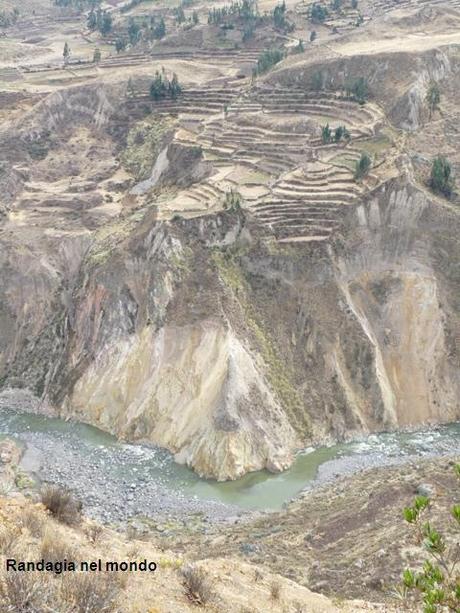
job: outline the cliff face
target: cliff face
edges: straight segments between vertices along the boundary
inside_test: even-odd
[[[171,449],[178,459],[204,475],[226,480],[263,467],[278,471],[289,465],[295,447],[328,438],[435,421],[448,421],[459,417],[458,295],[459,281],[453,262],[458,261],[458,216],[405,181],[389,181],[349,214],[341,231],[328,246],[272,247],[258,241],[258,229],[245,214],[229,212],[190,220],[156,221],[154,213],[149,214],[129,234],[105,247],[81,237],[63,242],[53,256],[38,258],[10,245],[3,252],[1,312],[3,389],[27,388],[42,400],[38,410],[53,409],[62,415],[76,417],[133,440],[149,440]]]

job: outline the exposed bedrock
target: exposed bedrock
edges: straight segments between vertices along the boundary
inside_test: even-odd
[[[102,246],[84,236],[66,240],[38,258],[17,241],[2,248],[0,298],[0,359],[2,390],[29,390],[42,401],[37,410],[52,409],[60,415],[75,417],[132,440],[148,440],[172,450],[177,460],[193,467],[198,473],[219,479],[235,478],[256,469],[282,470],[290,464],[295,448],[315,442],[388,428],[451,420],[459,417],[459,273],[458,215],[403,181],[391,181],[350,212],[340,233],[329,245],[274,247],[259,241],[257,225],[241,213],[222,213],[199,218],[158,222],[152,212],[126,237]]]

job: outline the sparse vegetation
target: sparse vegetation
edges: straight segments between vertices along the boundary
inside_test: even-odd
[[[61,522],[68,525],[74,525],[80,522],[81,516],[81,505],[73,496],[70,492],[56,486],[49,485],[44,487],[41,493],[41,502],[56,519]]]
[[[455,182],[452,173],[452,169],[448,160],[443,156],[439,155],[433,160],[429,184],[432,190],[443,195],[448,198],[451,197],[455,187]]]

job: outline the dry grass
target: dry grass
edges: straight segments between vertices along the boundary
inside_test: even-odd
[[[40,546],[40,552],[43,559],[50,562],[72,561],[77,558],[77,550],[73,547],[58,534],[54,531],[47,529]]]
[[[77,525],[81,520],[81,505],[73,496],[70,492],[61,488],[54,486],[46,486],[41,493],[41,500],[43,504],[50,512],[59,521],[68,525]]]
[[[195,604],[203,606],[211,603],[216,600],[216,596],[212,582],[203,570],[193,565],[187,565],[181,570],[181,574],[184,580],[184,585],[187,597]]]
[[[36,509],[27,507],[22,510],[19,519],[19,521],[22,526],[28,530],[31,535],[35,538],[40,538],[43,534],[45,523],[45,518]]]
[[[18,536],[18,532],[16,528],[10,525],[6,524],[0,527],[0,553],[7,555],[11,554],[15,546]]]

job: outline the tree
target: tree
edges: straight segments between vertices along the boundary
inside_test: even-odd
[[[171,98],[175,100],[179,96],[182,91],[182,89],[179,83],[177,75],[174,73],[171,81],[169,82],[168,87],[168,91]]]
[[[316,31],[312,31],[310,34],[310,42],[315,42],[313,41],[317,38],[317,34]]]
[[[285,19],[286,6],[284,0],[282,4],[276,6],[273,11],[273,19],[275,28],[280,29],[284,29],[286,25],[286,17]]]
[[[112,29],[112,15],[106,11],[104,11],[100,20],[100,22],[99,29],[102,35],[104,36],[110,33]]]
[[[96,63],[100,62],[102,55],[101,56],[101,52],[97,47],[94,51],[93,58],[93,62]]]
[[[371,159],[366,153],[362,152],[360,158],[356,163],[355,171],[354,176],[355,180],[358,180],[362,178],[367,175],[370,169],[371,165]]]
[[[120,52],[125,50],[126,48],[126,41],[122,38],[117,38],[115,42],[115,46],[117,53],[121,53]]]
[[[429,118],[431,119],[432,114],[439,109],[440,99],[440,91],[438,86],[435,81],[431,81],[428,88],[425,100],[429,109]]]
[[[197,25],[199,22],[199,18],[198,14],[196,10],[194,10],[192,14],[192,21],[194,25]]]
[[[321,127],[321,135],[323,144],[327,144],[331,142],[332,138],[332,133],[328,123],[326,125]]]
[[[452,173],[451,165],[445,157],[439,155],[433,160],[430,178],[430,186],[433,191],[450,198],[455,187],[455,182]]]
[[[302,40],[300,39],[299,38],[298,43],[294,49],[294,53],[303,53],[305,50],[304,44]]]
[[[457,569],[459,559],[460,513],[460,504],[454,504],[450,510],[452,529],[455,542],[450,547],[445,536],[434,527],[430,521],[422,521],[429,511],[431,504],[430,498],[423,496],[417,496],[412,506],[404,508],[403,512],[404,520],[414,527],[418,542],[422,543],[428,557],[425,559],[421,570],[417,571],[405,569],[402,576],[402,583],[398,589],[399,595],[406,599],[409,595],[422,602],[424,613],[437,613],[443,611],[450,611],[457,613],[460,609],[460,575]],[[460,464],[455,464],[454,469],[456,477],[460,479]],[[446,523],[444,534],[448,526]]]
[[[351,7],[355,10],[357,9],[358,5],[358,0],[351,0]]]
[[[129,20],[128,29],[128,36],[131,46],[135,46],[139,41],[141,37],[141,33],[139,24],[137,24],[132,18]]]
[[[333,10],[337,11],[340,9],[341,5],[341,0],[332,0],[332,1],[331,5]]]
[[[323,75],[321,71],[317,71],[312,75],[311,80],[311,88],[315,91],[319,91],[323,89]]]
[[[162,16],[159,21],[154,23],[153,24],[152,30],[153,36],[155,39],[161,39],[165,36],[166,32],[166,28],[164,20]]]
[[[92,31],[96,29],[98,24],[97,21],[97,17],[96,13],[93,8],[88,15],[87,20],[87,27]]]
[[[185,14],[183,9],[182,6],[179,6],[174,9],[175,16],[176,22],[177,24],[181,24],[185,22],[186,20]]]
[[[153,100],[157,101],[165,97],[166,97],[167,88],[163,80],[162,74],[158,71],[156,71],[153,82],[150,87],[150,95]]]
[[[70,47],[66,41],[65,43],[63,53],[64,62],[67,63],[70,57],[71,52]]]

